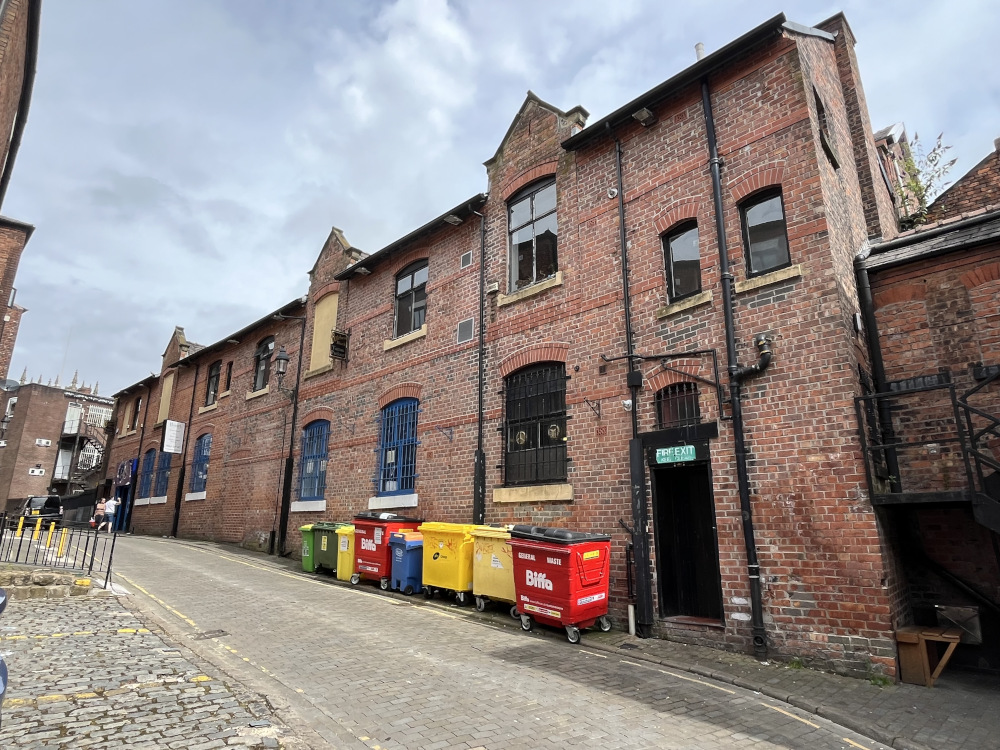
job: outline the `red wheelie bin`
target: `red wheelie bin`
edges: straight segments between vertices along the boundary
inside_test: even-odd
[[[580,630],[597,624],[601,631],[606,632],[613,626],[608,611],[610,536],[557,528],[517,525],[510,531],[514,572],[516,603],[523,631],[531,630],[533,619],[545,624],[564,627],[570,643],[579,643]]]
[[[389,543],[391,533],[402,531],[414,531],[423,520],[405,517],[390,513],[365,512],[354,517],[353,524],[355,528],[355,571],[350,580],[352,584],[357,584],[363,579],[378,580],[382,590],[389,590],[391,575],[391,549]]]

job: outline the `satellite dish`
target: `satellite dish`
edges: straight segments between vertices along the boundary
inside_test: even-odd
[[[20,386],[19,381],[14,379],[6,379],[0,387],[4,391],[12,391],[17,390]]]

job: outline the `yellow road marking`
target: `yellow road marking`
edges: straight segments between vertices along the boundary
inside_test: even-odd
[[[115,573],[121,578],[138,590],[158,603],[172,613],[190,625],[194,628],[198,628],[197,624],[192,620],[151,593],[127,577],[119,573]]]
[[[863,750],[870,750],[866,747],[853,741],[848,738],[842,738],[842,740],[855,747],[860,748]]]
[[[664,670],[658,670],[660,673],[669,675],[678,679],[695,683],[705,686],[730,694],[736,694],[735,690],[730,689],[702,680],[681,675],[675,672]]]
[[[202,682],[211,681],[212,678],[204,675],[200,675],[190,679],[190,682],[198,683]]]
[[[761,705],[765,706],[782,714],[815,728],[820,728],[819,725],[795,715],[776,706],[771,705],[761,701]]]
[[[94,631],[76,631],[71,633],[59,633],[28,635],[12,635],[0,637],[0,641],[13,641],[29,639],[39,640],[61,638],[65,638],[77,636],[92,636],[97,633]],[[151,632],[149,629],[145,628],[125,629],[119,629],[114,633],[122,635],[147,634]]]

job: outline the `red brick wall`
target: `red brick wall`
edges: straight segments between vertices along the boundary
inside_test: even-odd
[[[6,379],[9,374],[9,367],[18,332],[21,319],[25,309],[16,304],[7,308],[0,333],[0,379]]]
[[[26,244],[28,235],[26,229],[9,225],[5,226],[0,221],[0,308],[4,313],[4,318],[0,323],[0,379],[8,378],[8,370],[15,343],[20,320],[23,309],[11,308],[7,306],[15,282],[15,278],[21,255]],[[10,320],[5,320],[8,315]]]
[[[10,0],[0,26],[0,134],[0,167],[6,162],[9,146],[9,140],[20,101],[23,81],[29,5],[28,0]]]

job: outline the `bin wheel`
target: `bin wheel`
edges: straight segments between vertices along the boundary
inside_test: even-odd
[[[512,605],[510,609],[510,616],[515,619],[517,619],[521,616],[517,609],[516,605]]]
[[[410,596],[414,593],[414,589],[411,585],[407,585],[403,591],[404,595],[409,596]]]
[[[456,601],[459,606],[464,606],[468,604],[470,598],[468,592],[460,591],[456,593]]]
[[[523,631],[527,632],[531,631],[532,627],[532,619],[529,615],[525,614],[520,614],[521,627]]]
[[[360,574],[356,573],[350,577],[350,583],[353,585],[359,585],[361,578]]]
[[[389,589],[389,584],[390,582],[388,578],[384,577],[380,579],[380,586],[381,590],[386,591]]]
[[[580,642],[580,631],[578,627],[570,625],[565,627],[568,641],[572,644],[576,644]]]
[[[486,608],[487,603],[487,599],[482,596],[475,596],[475,609],[479,612],[484,612]]]
[[[434,590],[429,587],[424,587],[423,592],[424,597],[429,600],[434,598]]]
[[[607,615],[603,615],[597,619],[597,623],[598,627],[601,632],[609,632],[613,626],[613,622],[611,617]]]

